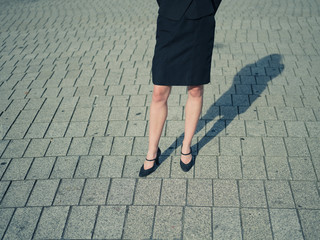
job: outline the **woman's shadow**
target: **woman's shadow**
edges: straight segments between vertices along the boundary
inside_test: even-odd
[[[235,118],[240,114],[246,112],[249,108],[260,96],[260,95],[267,87],[268,82],[280,75],[284,69],[284,65],[282,63],[282,56],[278,54],[271,54],[260,59],[253,64],[249,64],[244,67],[234,76],[232,85],[222,96],[209,107],[206,113],[202,116],[201,120],[204,120],[205,124],[198,124],[195,135],[204,128],[217,117],[221,116],[198,142],[197,145],[192,146],[193,156],[197,151],[197,153],[208,143],[229,125],[232,121]],[[184,132],[162,153],[161,163],[167,159],[182,143]],[[229,111],[217,111],[217,106],[230,107]],[[243,93],[237,94],[237,91],[246,88],[246,94]],[[248,93],[248,87],[251,88]]]

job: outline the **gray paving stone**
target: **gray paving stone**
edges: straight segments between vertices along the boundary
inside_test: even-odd
[[[282,95],[266,95],[267,100],[268,102],[268,106],[280,107],[284,107],[285,105],[285,103]]]
[[[275,156],[273,157],[280,156],[287,156],[287,154],[283,138],[277,137],[265,137],[264,139],[263,137],[263,142],[266,155],[267,156]]]
[[[148,138],[146,137],[135,137],[134,140],[133,148],[132,153],[134,155],[146,155],[146,154],[148,151]],[[159,148],[163,150],[162,151],[161,154],[164,155],[164,148],[162,143],[163,141],[159,144]],[[165,139],[159,138],[162,140],[168,140],[167,138]]]
[[[277,121],[265,121],[266,128],[267,132],[267,136],[270,137],[287,137],[288,135],[284,122],[279,120]]]
[[[59,180],[38,180],[35,185],[33,189],[27,204],[27,206],[51,206],[56,193],[57,187],[58,189]]]
[[[79,158],[80,157],[74,156],[70,156],[68,157],[58,157],[55,163],[54,167],[50,176],[50,178],[72,178],[74,174]]]
[[[155,172],[148,176],[146,177],[149,178],[167,178],[172,177],[174,169],[173,171],[174,160],[173,162],[174,157],[170,157],[163,155],[160,158],[160,165]],[[139,168],[136,169],[138,169],[142,166],[143,162],[144,161],[140,162]],[[180,173],[182,172],[181,169],[179,169]],[[192,174],[192,172],[190,169],[190,174]],[[146,157],[144,156],[139,159]],[[170,175],[171,172],[171,177]],[[175,159],[177,159],[176,157]]]
[[[304,138],[284,138],[285,142],[289,156],[310,156],[309,150],[307,146],[306,141]]]
[[[92,112],[91,114],[90,121],[97,121],[102,122],[108,120],[109,115],[110,113],[110,109],[112,108],[105,106],[99,106],[100,105],[98,101],[97,104],[98,106],[94,107]]]
[[[128,107],[112,107],[111,110],[109,117],[109,120],[126,120],[128,115]]]
[[[152,237],[155,239],[181,239],[182,227],[183,208],[181,207],[161,206],[157,206],[154,226],[153,235]]]
[[[52,122],[49,127],[46,133],[45,137],[48,138],[60,138],[64,137],[66,130],[68,126],[69,122]]]
[[[213,200],[212,191],[213,193],[212,186],[212,180],[206,179],[189,179],[188,182],[187,187],[187,205],[190,206],[212,206],[212,198]]]
[[[71,212],[67,222],[66,228],[64,233],[63,238],[72,239],[91,239],[91,238],[93,231],[96,216],[98,208],[95,206],[74,206],[71,208]]]
[[[230,96],[225,95],[222,97],[220,97],[218,101],[214,103],[217,105],[222,105],[220,108],[221,116],[223,116],[223,119],[226,120],[233,120],[236,115],[237,117],[238,112],[237,107],[232,106],[222,106],[224,105],[231,105],[231,98],[228,97]],[[225,100],[226,100],[225,103],[223,103],[221,102]],[[224,98],[226,99],[223,99]]]
[[[173,205],[184,206],[186,203],[186,180],[182,179],[164,179],[162,185],[161,195],[160,202],[161,205]]]
[[[111,155],[130,155],[131,153],[133,143],[134,139],[133,137],[119,137],[114,139],[111,151]]]
[[[90,137],[84,137],[82,138],[73,138],[69,149],[68,151],[68,155],[88,155],[92,141],[92,138]]]
[[[290,120],[294,121],[297,120],[294,110],[294,108],[290,107],[276,107],[276,109],[277,115],[279,120]]]
[[[19,115],[15,122],[16,123],[31,123],[36,115],[37,114],[37,110],[31,109],[33,110],[29,109],[31,110],[22,110]]]
[[[35,158],[32,163],[31,167],[27,175],[26,179],[48,179],[51,173],[54,164],[56,159],[53,157],[45,157],[43,158]]]
[[[239,207],[239,201],[238,186],[236,181],[234,180],[215,180],[214,178],[213,183],[213,202],[214,206],[225,207]]]
[[[244,120],[253,120],[257,121],[258,119],[257,113],[256,109],[252,108],[247,109],[247,107],[239,107],[239,113],[240,111],[239,118],[239,119]]]
[[[234,121],[227,120],[226,123],[226,135],[229,136],[245,136],[245,125],[243,120],[232,120]]]
[[[124,161],[124,156],[104,156],[102,160],[102,161],[99,173],[99,177],[121,177],[123,169]]]
[[[139,174],[140,169],[143,163],[143,158],[144,160],[145,156],[127,156],[124,163],[122,175],[124,177],[136,178]],[[122,171],[122,168],[121,169]]]
[[[289,157],[289,162],[293,178],[293,180],[316,180],[316,176],[311,159],[308,157]]]
[[[258,137],[246,137],[239,139],[241,140],[242,154],[245,156],[262,156],[264,155],[264,151],[263,146],[262,139]]]
[[[66,108],[62,106],[64,105],[60,105],[60,106],[52,120],[54,122],[66,122],[70,121],[71,118],[74,111],[74,108]]]
[[[110,190],[108,195],[107,204],[112,205],[131,205],[133,201],[133,197],[135,188],[135,179],[112,179],[111,184]]]
[[[112,137],[94,137],[92,143],[89,154],[92,155],[109,155],[110,153],[112,143],[114,138]]]
[[[128,105],[129,97],[127,96],[121,96],[117,95],[119,96],[114,96],[112,101],[111,106],[126,106]],[[124,86],[125,88],[130,86],[127,85]]]
[[[1,239],[3,238],[5,231],[7,227],[8,226],[12,216],[14,212],[14,209],[12,208],[3,208],[5,209],[0,209],[1,220],[0,223],[0,235]]]
[[[12,159],[5,172],[2,178],[2,180],[24,180],[32,163],[33,158],[18,158],[16,159]]]
[[[320,199],[317,187],[315,182],[305,181],[291,181],[291,186],[294,198],[296,205],[299,208],[312,209],[319,209],[320,207]]]
[[[247,136],[257,137],[266,136],[266,131],[264,123],[264,121],[254,121],[249,120],[245,121],[246,126]]]
[[[290,170],[288,161],[286,157],[265,157],[266,166],[267,170],[268,179],[292,179],[291,172]]]
[[[62,179],[55,197],[53,206],[54,205],[78,205],[84,184],[84,179]]]
[[[198,178],[217,178],[218,174],[217,161],[217,157],[213,156],[196,156],[196,162],[194,167],[195,171],[195,177]]]
[[[117,120],[115,121],[108,121],[108,125],[106,131],[106,136],[125,136],[125,132],[127,128],[128,122],[129,121],[123,121]]]
[[[10,184],[10,182],[8,181],[1,181],[0,184],[0,202],[1,202]]]
[[[218,158],[218,168],[219,178],[224,179],[240,179],[242,178],[241,161],[240,157],[234,156],[222,156]]]
[[[296,121],[285,121],[285,123],[289,138],[290,137],[308,137],[308,133],[306,129],[305,123],[304,122]]]
[[[14,123],[11,127],[9,131],[7,133],[5,137],[7,139],[23,139],[30,125],[30,123]]]
[[[294,204],[292,192],[288,182],[286,181],[280,181],[276,180],[278,181],[266,181],[265,183],[268,205],[271,208],[295,208]]]
[[[76,122],[87,122],[89,119],[90,115],[92,111],[92,110],[91,106],[90,108],[84,107],[79,107],[77,106],[75,110],[71,119],[71,121]]]
[[[128,105],[129,106],[145,106],[146,104],[146,95],[131,95],[130,98]]]
[[[101,156],[81,156],[78,162],[77,168],[74,177],[77,178],[93,178],[97,177],[99,169],[101,162]]]
[[[40,123],[35,122],[33,123],[32,123],[25,136],[25,138],[43,138],[47,129],[49,125],[49,123],[43,122],[38,122]]]
[[[67,130],[65,134],[65,137],[81,137],[85,135],[86,127],[87,129],[88,122],[70,122],[70,123]]]
[[[11,160],[9,159],[0,159],[0,179],[1,179],[8,166],[9,165]]]
[[[305,239],[316,239],[319,237],[320,231],[318,226],[320,225],[320,211],[318,210],[304,210],[300,209],[299,212],[301,223]]]
[[[85,185],[81,199],[80,204],[83,205],[101,205],[105,204],[108,191],[109,187],[110,179],[106,179],[102,178],[103,179],[87,179]]]
[[[50,141],[49,139],[32,139],[25,153],[24,152],[24,157],[42,157],[44,156],[47,149],[49,145]]]
[[[239,184],[240,202],[242,207],[267,207],[266,197],[263,184],[264,185],[262,181],[254,180],[241,180],[240,179]]]
[[[147,239],[151,238],[154,215],[155,211],[154,206],[130,206],[129,209],[127,219],[124,227],[124,231],[123,238],[126,239]]]
[[[226,155],[233,156],[241,155],[241,147],[240,138],[238,137],[220,137],[220,151],[221,155],[226,156]]]
[[[205,129],[206,133],[206,136],[210,137],[220,136],[224,136],[226,135],[225,131],[226,121],[222,120],[218,120],[217,122],[210,122],[209,120],[207,121],[206,122]],[[207,138],[207,140],[210,140],[210,138]]]
[[[146,107],[141,107],[131,106],[128,113],[127,120],[128,120],[134,121],[145,120],[147,113]],[[171,116],[171,119],[180,119],[182,114],[182,108],[178,108],[176,109],[172,109],[171,113],[175,113],[175,116]],[[174,115],[168,112],[168,121],[170,116],[170,115]]]
[[[211,208],[207,207],[186,207],[185,209],[184,218],[183,239],[212,239],[212,212]]]
[[[198,138],[198,148],[199,150],[198,155],[219,155],[219,142],[218,138],[213,138],[213,139],[210,137],[201,137],[203,138]]]
[[[311,138],[312,137],[318,137],[320,133],[320,126],[318,122],[306,122],[306,126],[309,134]]]
[[[47,150],[46,155],[47,156],[66,156],[67,152],[69,148],[69,146],[71,142],[71,138],[52,138],[54,139],[50,139],[50,144]]]
[[[241,214],[243,233],[243,239],[273,239],[270,224],[270,220],[269,218],[267,209],[258,209],[242,208],[241,210]]]
[[[307,138],[307,143],[309,150],[311,154],[311,156],[315,157],[316,160],[320,154],[320,148],[318,147],[320,140],[320,138]]]
[[[162,183],[161,179],[139,179],[137,183],[136,189],[135,191],[134,204],[137,205],[157,205],[159,204],[160,194],[161,185]]]
[[[86,131],[85,136],[104,136],[104,134],[106,130],[107,125],[105,121],[90,121],[88,124]]]
[[[129,121],[128,124],[125,135],[128,136],[145,136],[146,124],[146,122],[144,121]]]
[[[41,208],[37,208],[33,207],[34,208],[19,208],[16,210],[12,219],[5,235],[3,239],[31,239],[39,217],[40,216]]]
[[[240,218],[240,214],[239,209],[235,208],[218,208],[214,207],[212,211],[213,219],[212,217],[213,231],[213,239],[227,239],[225,240],[234,239],[242,239],[241,229]]]
[[[34,236],[34,239],[57,239],[61,238],[66,221],[69,210],[69,206],[62,206],[60,207],[45,207],[42,214],[38,225]]]
[[[265,168],[264,159],[263,157],[250,157],[244,156],[246,157],[241,157],[242,166],[243,176],[244,179],[266,179],[266,172]]]
[[[9,143],[9,140],[1,140],[0,143],[0,157],[4,151]],[[1,123],[0,125],[0,140],[1,138]]]
[[[93,237],[97,239],[121,239],[123,228],[126,212],[126,207],[124,206],[101,206],[98,215]]]
[[[273,233],[274,235],[274,239],[304,239],[302,233],[302,232],[296,210],[294,209],[271,209],[270,212],[271,221]]]
[[[29,140],[25,139],[20,139],[22,140],[11,140],[7,147],[2,156],[2,158],[17,158],[22,157],[25,151],[25,150],[29,143]]]

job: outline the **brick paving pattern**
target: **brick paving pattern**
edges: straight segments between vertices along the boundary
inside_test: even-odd
[[[204,107],[192,148],[197,155],[195,167],[186,174],[179,168],[179,156],[184,124],[184,106],[186,98],[186,87],[174,87],[169,100],[169,114],[160,143],[162,151],[161,164],[157,171],[146,178],[138,178],[139,169],[144,160],[147,148],[149,106],[152,92],[151,65],[155,42],[157,7],[156,1],[142,0],[55,0],[0,0],[0,239],[253,239],[296,239],[317,240],[320,235],[320,61],[320,2],[316,0],[275,0],[271,1],[251,0],[224,0],[216,17],[216,34],[210,85],[205,86]]]

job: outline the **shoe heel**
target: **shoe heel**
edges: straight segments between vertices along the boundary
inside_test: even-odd
[[[160,148],[158,148],[157,155],[155,162],[158,166],[160,162],[159,163],[159,158],[161,154],[161,152]]]

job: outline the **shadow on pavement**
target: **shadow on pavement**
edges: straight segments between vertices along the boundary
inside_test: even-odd
[[[210,106],[206,113],[202,116],[201,120],[205,120],[205,124],[198,124],[196,134],[217,117],[219,117],[219,112],[214,109],[218,106],[228,106],[234,108],[224,113],[220,113],[221,117],[206,133],[197,143],[197,145],[192,145],[192,152],[197,153],[208,143],[229,125],[232,121],[235,118],[240,114],[246,112],[253,103],[259,98],[261,93],[267,88],[267,83],[278,76],[284,70],[284,66],[282,63],[282,56],[278,54],[271,54],[260,59],[256,62],[252,64],[249,64],[242,68],[234,77],[231,87],[215,102]],[[251,89],[254,94],[240,95],[237,96],[248,96],[249,100],[248,104],[241,104],[241,99],[235,100],[234,88],[236,84],[238,89],[248,84],[252,85]],[[184,135],[183,132],[162,154],[161,162],[165,161],[177,148],[181,146]],[[256,76],[264,76],[263,83],[257,85],[257,80]],[[245,79],[249,77],[253,78],[255,83],[247,83]]]

